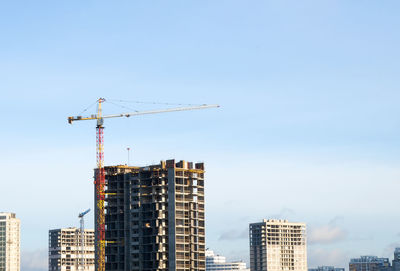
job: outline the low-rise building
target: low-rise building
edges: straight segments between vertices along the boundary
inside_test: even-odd
[[[320,266],[316,268],[309,268],[308,271],[345,271],[345,268],[336,268],[332,266]]]
[[[213,251],[209,250],[207,250],[205,254],[206,256],[206,271],[232,271],[234,270],[247,271],[251,270],[246,268],[246,263],[242,261],[228,262],[226,262],[226,257],[219,255],[215,255]]]
[[[349,266],[349,270],[352,271],[391,271],[391,267],[390,262],[388,258],[379,258],[376,256],[362,256],[359,258],[354,258],[350,260]]]

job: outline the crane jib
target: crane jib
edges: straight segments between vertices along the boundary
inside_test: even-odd
[[[102,119],[107,118],[129,117],[134,116],[152,114],[183,111],[197,110],[211,108],[216,108],[221,107],[218,105],[200,105],[202,106],[182,107],[165,109],[155,110],[141,111],[116,114],[101,116]],[[68,121],[71,125],[73,121],[88,120],[93,120],[100,119],[95,115],[91,115],[90,117],[76,116],[72,117],[68,117]]]

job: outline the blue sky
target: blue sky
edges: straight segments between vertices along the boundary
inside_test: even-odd
[[[207,171],[207,246],[230,259],[248,259],[247,223],[274,217],[306,222],[309,229],[309,266],[332,264],[347,267],[349,258],[367,254],[389,257],[400,240],[398,211],[400,131],[399,89],[398,85],[400,56],[398,1],[171,1],[12,1],[0,3],[0,119],[3,128],[0,137],[2,182],[1,211],[15,211],[22,221],[22,270],[32,271],[45,270],[47,262],[47,231],[52,228],[78,225],[77,214],[93,205],[92,170],[95,165],[95,124],[90,122],[67,125],[66,117],[78,114],[99,97],[121,100],[200,104],[217,103],[223,106],[219,109],[156,115],[106,121],[105,134],[106,165],[126,163],[126,146],[132,147],[133,164],[144,165],[172,158],[206,162]],[[124,104],[136,110],[160,108],[164,105]],[[126,112],[124,108],[105,103],[105,113]],[[87,224],[93,227],[93,216],[89,216]],[[229,193],[220,194],[223,187],[229,187]]]

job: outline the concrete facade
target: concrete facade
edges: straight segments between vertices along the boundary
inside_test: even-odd
[[[231,271],[235,270],[242,271],[248,271],[250,270],[246,268],[246,263],[241,261],[233,262],[226,262],[226,258],[223,256],[219,255],[215,255],[213,251],[209,250],[206,250],[206,271]]]
[[[20,221],[14,213],[0,213],[0,271],[20,271]]]
[[[79,228],[70,227],[72,228],[55,229],[49,231],[49,271],[76,271],[80,270],[91,271],[95,271],[94,258],[95,260],[94,249],[94,229],[84,229],[84,235],[85,251],[82,256],[81,241],[81,232]]]
[[[288,270],[303,271],[307,271],[307,256],[306,233],[306,225],[303,223],[293,223],[286,220],[264,219],[263,222],[250,224],[250,265],[251,271],[284,271]]]
[[[195,164],[183,161],[168,160],[159,162],[160,164],[143,167],[119,166],[105,167],[106,181],[106,241],[106,270],[124,270],[129,271],[133,270],[148,271],[160,270],[193,271],[205,271],[205,224],[204,201],[204,163]]]

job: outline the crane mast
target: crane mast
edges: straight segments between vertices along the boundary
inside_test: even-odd
[[[104,204],[105,196],[104,192],[105,184],[104,159],[104,130],[102,114],[102,103],[106,100],[103,98],[98,99],[97,123],[96,130],[96,139],[97,173],[95,179],[95,195],[96,199],[95,214],[95,222],[96,226],[95,229],[96,247],[95,251],[97,260],[96,265],[97,271],[105,271],[105,247],[106,243],[105,236],[105,219]]]
[[[100,97],[97,101],[98,105],[97,114],[89,117],[76,116],[72,117],[68,117],[68,123],[72,124],[74,121],[87,120],[97,120],[96,131],[96,146],[97,168],[95,171],[95,197],[96,201],[95,206],[95,257],[96,271],[105,271],[105,249],[107,242],[105,238],[105,208],[104,204],[105,200],[105,182],[104,159],[104,128],[103,124],[105,118],[131,117],[132,116],[152,114],[192,110],[212,108],[216,108],[220,105],[203,105],[184,107],[171,108],[167,109],[143,111],[137,112],[116,114],[103,116],[102,111],[102,105],[106,100]]]
[[[91,211],[89,209],[83,212],[78,215],[78,218],[80,218],[80,239],[81,243],[80,244],[81,248],[81,252],[80,263],[79,264],[80,270],[85,270],[86,263],[85,258],[85,243],[84,224],[84,216]]]

